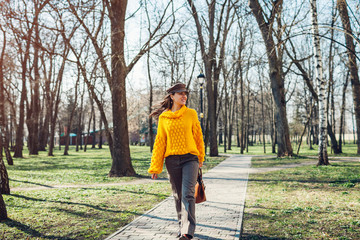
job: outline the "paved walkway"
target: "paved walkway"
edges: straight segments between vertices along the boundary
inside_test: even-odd
[[[196,212],[197,226],[194,239],[199,240],[207,239],[216,240],[239,239],[241,228],[249,170],[251,161],[251,156],[239,156],[233,155],[205,174],[203,178],[206,188],[207,201],[196,205]],[[174,201],[173,197],[169,197],[158,205],[123,228],[108,237],[107,240],[129,239],[134,240],[159,240],[176,239],[177,232],[178,228]]]

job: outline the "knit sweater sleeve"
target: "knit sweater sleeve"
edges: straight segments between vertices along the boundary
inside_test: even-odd
[[[196,111],[194,111],[194,116],[192,130],[193,134],[197,149],[198,149],[199,153],[198,158],[199,156],[199,161],[202,162],[204,161],[205,153],[204,143],[202,131],[199,120],[198,119]]]
[[[160,116],[159,120],[157,133],[155,141],[152,155],[150,169],[149,167],[148,172],[151,174],[155,173],[157,174],[161,173],[163,169],[164,157],[166,150],[166,146],[167,138],[164,126],[163,120]]]

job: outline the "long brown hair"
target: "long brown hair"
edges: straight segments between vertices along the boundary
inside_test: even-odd
[[[164,98],[160,103],[161,104],[156,105],[157,110],[156,108],[149,116],[149,118],[154,117],[154,118],[158,118],[161,113],[168,109],[171,109],[173,104],[173,100],[171,98],[172,93],[169,94],[167,94]]]
[[[179,82],[177,83],[176,83],[168,89],[166,90],[167,94],[159,105],[155,106],[157,108],[149,115],[150,119],[151,117],[158,118],[161,113],[168,109],[171,109],[173,105],[173,100],[171,99],[171,95],[173,95],[177,92],[186,92],[188,95],[189,91],[186,89],[186,85],[183,83]]]

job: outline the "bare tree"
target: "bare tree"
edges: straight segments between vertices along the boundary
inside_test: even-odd
[[[104,0],[103,3],[107,10],[111,26],[111,70],[108,68],[104,53],[101,49],[96,38],[97,34],[92,32],[87,25],[78,11],[78,7],[68,0],[68,3],[71,11],[87,34],[98,56],[102,68],[105,74],[111,93],[112,98],[113,132],[113,136],[114,140],[108,137],[109,144],[113,161],[111,169],[109,173],[109,177],[132,176],[136,174],[131,162],[129,144],[128,131],[127,112],[126,91],[125,80],[127,75],[142,56],[153,47],[159,43],[171,30],[174,24],[174,21],[165,33],[159,35],[159,31],[168,19],[165,14],[172,5],[172,1],[170,1],[157,25],[150,35],[148,40],[129,64],[126,64],[125,57],[125,19],[127,4],[127,0]],[[101,118],[104,120],[103,113]]]
[[[76,108],[77,110],[78,92],[78,88],[80,80],[80,75],[78,72],[78,78],[75,85],[74,92],[74,100],[73,97],[72,99],[73,95],[70,95],[69,98],[69,105],[68,103],[69,108],[67,110],[68,117],[66,125],[67,130],[65,134],[65,144],[64,155],[69,155],[68,150],[69,152],[69,146],[70,142],[72,125],[75,112]],[[80,72],[80,70],[77,71]]]
[[[76,151],[79,151],[79,147],[80,145],[80,150],[82,150],[82,140],[83,124],[84,104],[83,105],[84,100],[85,90],[85,81],[82,90],[80,101],[80,106],[77,112],[78,119],[76,130],[76,135],[77,133],[76,140]]]
[[[149,90],[150,94],[149,99],[149,115],[152,113],[153,109],[152,110],[153,102],[153,85],[151,76],[150,65],[150,51],[148,51],[147,56],[147,67],[149,84],[150,88]],[[152,153],[154,142],[153,121],[151,116],[148,120],[149,136],[149,140],[150,150]]]
[[[326,82],[323,76],[322,58],[320,44],[317,15],[317,5],[316,0],[310,0],[310,5],[312,16],[312,26],[313,40],[315,59],[314,58],[315,64],[315,73],[318,91],[319,120],[319,127],[320,131],[319,140],[318,165],[329,165],[328,157],[327,152],[327,125],[325,109],[325,100],[326,102],[325,90]]]
[[[31,95],[31,102],[27,104],[27,115],[26,122],[28,130],[28,144],[29,154],[37,155],[39,147],[39,129],[40,105],[40,69],[39,64],[40,56],[39,58],[40,50],[40,40],[39,17],[40,13],[43,8],[48,4],[49,0],[43,1],[33,1],[34,7],[34,19],[32,24],[34,25],[34,41],[32,42],[34,51],[33,61],[33,65],[34,77],[29,79],[31,88],[29,92]],[[31,43],[31,38],[27,40]]]
[[[53,151],[55,143],[54,143],[56,123],[58,118],[59,105],[61,100],[61,85],[63,80],[63,76],[65,68],[66,60],[69,53],[69,49],[65,44],[63,52],[61,55],[62,59],[59,70],[56,77],[53,90],[51,91],[50,98],[50,102],[49,107],[51,112],[50,113],[50,134],[49,145],[48,156],[53,156]],[[60,141],[59,143],[59,149],[61,146]],[[61,130],[60,128],[60,132],[61,134]],[[60,126],[60,121],[59,124]]]
[[[339,126],[340,124],[339,131],[339,149],[342,153],[342,140],[343,142],[342,136],[345,129],[344,128],[345,111],[346,101],[346,93],[348,84],[349,76],[349,70],[348,73],[347,73],[343,87],[342,96],[342,102],[340,112],[340,121]]]
[[[2,153],[2,149],[4,149],[6,155],[7,161],[9,165],[13,165],[13,160],[10,153],[9,146],[9,139],[7,136],[8,129],[7,128],[6,117],[7,115],[5,111],[5,88],[4,67],[4,61],[6,45],[7,45],[6,32],[3,28],[1,24],[0,25],[0,30],[2,31],[3,35],[3,44],[1,49],[0,58],[0,136],[2,143],[0,149],[1,155]]]
[[[353,34],[347,8],[347,4],[346,0],[337,0],[337,7],[339,11],[345,33],[345,38],[349,63],[348,64],[350,72],[350,76],[352,88],[354,106],[356,123],[357,135],[357,154],[360,154],[360,82],[358,72],[358,68],[356,60],[356,55],[355,46],[353,40]]]
[[[265,45],[268,59],[269,69],[269,74],[275,105],[275,110],[277,133],[277,138],[278,150],[277,154],[279,157],[289,155],[289,156],[293,155],[293,151],[290,140],[288,122],[286,114],[286,103],[285,96],[284,79],[282,67],[282,55],[277,50],[278,48],[273,39],[273,28],[274,20],[281,17],[282,6],[283,0],[273,1],[272,4],[271,15],[267,17],[258,1],[259,0],[250,0],[249,5],[252,12],[255,17],[261,32]],[[267,21],[265,20],[265,15],[267,19]]]
[[[218,19],[215,19],[216,7],[216,0],[207,1],[208,5],[208,21],[206,24],[208,29],[204,30],[200,22],[199,14],[195,6],[194,1],[188,0],[189,5],[195,22],[203,63],[205,68],[208,109],[208,117],[210,125],[209,127],[210,131],[210,156],[218,156],[217,139],[217,120],[216,111],[217,107],[218,85],[220,73],[224,60],[226,43],[229,31],[234,21],[235,14],[234,7],[238,1],[224,1],[221,5],[220,14]],[[208,44],[206,48],[205,40],[203,32],[208,32]],[[219,48],[219,56],[217,56],[217,48]],[[216,23],[217,20],[217,29],[215,29]]]

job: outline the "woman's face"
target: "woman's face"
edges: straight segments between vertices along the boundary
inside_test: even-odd
[[[187,93],[185,92],[179,92],[181,93],[176,93],[172,95],[171,96],[172,99],[174,103],[175,103],[182,106],[183,105],[185,105],[187,100]]]

